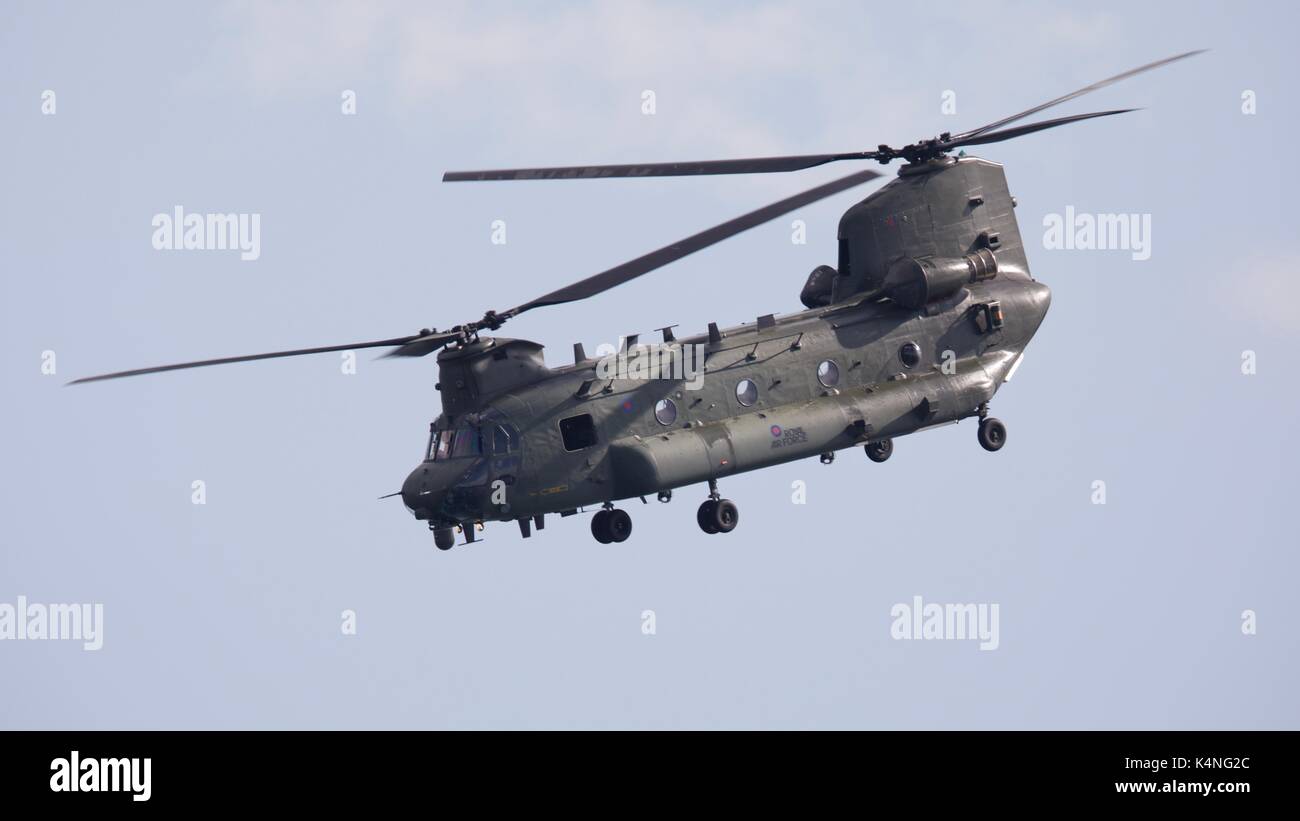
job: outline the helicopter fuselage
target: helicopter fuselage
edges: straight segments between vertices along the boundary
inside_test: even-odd
[[[426,458],[407,478],[401,494],[409,510],[436,530],[494,520],[526,520],[654,494],[802,458],[881,441],[984,413],[987,403],[1010,376],[1049,308],[1051,291],[1031,277],[1001,165],[976,158],[943,159],[902,169],[895,180],[848,210],[839,224],[839,268],[810,278],[802,296],[810,309],[689,337],[621,351],[630,361],[682,348],[702,352],[702,374],[657,378],[608,377],[607,360],[584,357],[565,367],[547,368],[537,342],[482,338],[439,353],[443,414],[434,422]]]
[[[714,344],[704,334],[668,345],[703,345],[706,355],[698,390],[688,390],[688,379],[598,379],[597,359],[555,369],[548,378],[496,396],[466,418],[440,417],[435,424],[429,454],[405,481],[403,499],[416,516],[438,527],[573,512],[589,506],[660,492],[906,434],[978,414],[1014,369],[1050,305],[1049,287],[1031,279],[994,280],[965,289],[941,303],[909,310],[888,301],[800,312],[761,326],[756,322],[723,330]],[[474,343],[480,356],[518,341],[491,339]],[[994,328],[987,315],[991,304],[1001,309]],[[446,431],[451,444],[439,454],[438,443]]]

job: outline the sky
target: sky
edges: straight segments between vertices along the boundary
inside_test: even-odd
[[[936,3],[920,25],[890,5],[858,3],[5,3],[0,20],[0,236],[4,459],[0,461],[0,602],[102,604],[102,642],[0,640],[0,728],[429,728],[1300,729],[1300,619],[1294,525],[1297,384],[1289,365],[1300,331],[1289,134],[1297,131],[1293,6],[1270,3]],[[490,525],[480,545],[443,552],[391,494],[420,459],[438,403],[434,360],[386,361],[361,352],[351,374],[334,354],[67,387],[76,376],[174,361],[400,336],[510,306],[856,168],[755,176],[443,185],[444,170],[501,166],[680,160],[862,150],[975,127],[1137,65],[1198,47],[1210,52],[1070,102],[1046,116],[1122,107],[1142,110],[979,148],[978,155],[1005,164],[1033,274],[1053,289],[1053,306],[1018,371],[992,402],[1010,435],[999,454],[980,450],[972,421],[899,439],[887,464],[845,450],[831,466],[812,459],[726,479],[721,488],[742,512],[733,534],[705,536],[693,521],[705,487],[679,489],[670,505],[630,503],[635,531],[625,544],[596,544],[583,517],[556,519],[526,542],[511,523]],[[807,272],[834,261],[837,217],[879,182],[820,202],[585,303],[531,312],[508,332],[546,344],[548,363],[675,322],[680,334],[794,310]],[[968,640],[897,640],[891,612],[919,596],[924,603],[997,605],[997,649]],[[259,215],[259,252],[155,249],[153,219],[184,211]],[[1150,252],[1049,248],[1044,221],[1064,214],[1136,214],[1150,219]],[[807,244],[792,243],[792,219],[805,221]]]

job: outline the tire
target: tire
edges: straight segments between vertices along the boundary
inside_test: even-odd
[[[889,459],[893,451],[893,443],[892,439],[885,439],[871,442],[864,446],[865,453],[871,461],[878,463],[882,463]]]
[[[712,523],[717,533],[728,533],[735,529],[739,519],[738,508],[731,500],[723,499],[716,502],[712,512]]]
[[[715,500],[709,499],[702,503],[697,512],[697,523],[701,529],[708,534],[716,534],[718,531],[714,522],[714,511],[716,504]]]
[[[632,533],[632,521],[630,516],[625,510],[619,509],[608,510],[605,525],[606,531],[613,543],[623,543]]]
[[[439,528],[434,530],[434,541],[435,545],[439,550],[446,551],[455,546],[455,532],[450,528]]]
[[[986,451],[995,452],[999,450],[1005,445],[1007,434],[1005,425],[998,419],[990,417],[981,421],[978,430],[978,442]]]
[[[610,544],[613,540],[608,525],[610,511],[602,509],[595,514],[591,521],[591,531],[594,538],[601,544]]]

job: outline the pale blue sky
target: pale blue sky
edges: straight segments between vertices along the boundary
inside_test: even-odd
[[[6,3],[0,21],[0,257],[4,264],[0,328],[7,452],[0,475],[0,601],[103,602],[105,646],[93,654],[70,642],[0,642],[0,728],[581,727],[1300,728],[1294,517],[1297,391],[1291,360],[1300,331],[1289,134],[1296,133],[1296,11],[1290,4],[932,4],[923,25],[891,4],[674,4]],[[884,466],[847,451],[829,468],[811,460],[726,480],[743,518],[733,535],[704,536],[693,521],[704,488],[682,489],[671,505],[631,506],[636,532],[624,545],[595,544],[584,518],[552,521],[541,536],[522,542],[512,524],[491,526],[483,545],[442,554],[391,493],[418,459],[437,405],[434,361],[361,361],[349,377],[332,355],[65,388],[74,376],[162,362],[400,335],[508,306],[849,170],[842,167],[760,177],[443,186],[443,170],[501,165],[691,159],[863,149],[976,126],[1130,67],[1196,47],[1212,52],[1070,103],[1060,113],[1141,105],[1143,111],[987,147],[978,154],[1005,163],[1034,274],[1054,289],[1053,307],[1018,373],[993,404],[1011,434],[1000,454],[980,451],[970,422],[902,440]],[[676,322],[684,332],[794,309],[807,271],[835,260],[835,220],[872,186],[804,209],[809,244],[791,245],[789,220],[774,222],[595,300],[520,317],[509,332],[547,344],[551,363],[566,362],[573,341],[595,345]],[[890,607],[913,599],[1000,604],[1000,647],[890,640]],[[150,219],[175,207],[261,214],[262,254],[153,251]],[[1152,256],[1043,249],[1042,219],[1065,210],[1151,214]],[[340,635],[342,610],[357,611],[358,635]],[[1258,635],[1241,635],[1242,610],[1258,612]],[[340,114],[341,90],[356,90],[357,115]],[[657,636],[641,634],[642,610],[657,612]],[[193,480],[207,482],[207,505],[190,504]],[[1258,354],[1258,374],[1240,374],[1244,349]],[[41,374],[42,351],[56,351],[58,375]],[[489,243],[496,219],[507,221],[508,244]],[[791,504],[793,481],[807,482],[807,505]],[[640,113],[644,89],[656,91],[657,114]],[[1258,114],[1241,113],[1243,90],[1257,93]],[[41,115],[43,90],[56,92],[57,114]],[[943,91],[956,92],[956,116],[940,113]],[[1090,503],[1096,479],[1107,482],[1107,505]]]

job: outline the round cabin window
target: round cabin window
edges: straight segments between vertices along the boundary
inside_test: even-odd
[[[654,414],[656,419],[661,425],[668,426],[672,424],[675,420],[677,415],[677,410],[674,403],[669,399],[661,399],[656,404],[654,408]]]
[[[840,377],[839,369],[835,362],[830,360],[825,360],[820,363],[817,369],[817,378],[821,385],[828,388],[836,386],[838,384]]]
[[[743,406],[748,407],[753,405],[758,400],[758,389],[756,384],[752,380],[744,379],[736,384],[735,394],[737,401]]]
[[[901,347],[899,353],[900,359],[904,366],[908,368],[912,368],[919,364],[921,357],[921,352],[919,346],[912,342],[908,342]]]

